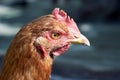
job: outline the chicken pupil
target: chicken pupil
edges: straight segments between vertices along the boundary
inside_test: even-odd
[[[59,34],[54,34],[55,37],[59,36],[57,35]]]
[[[54,32],[50,35],[52,35],[52,38],[58,38],[60,35],[60,33],[56,32]]]

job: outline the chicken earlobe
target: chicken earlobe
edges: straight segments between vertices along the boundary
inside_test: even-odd
[[[35,42],[35,46],[37,50],[40,54],[42,57],[42,54],[44,58],[45,57],[47,56],[47,51],[45,49],[45,47],[44,49],[42,45],[46,44],[47,43],[44,43],[48,41],[46,39],[42,37],[38,37]]]

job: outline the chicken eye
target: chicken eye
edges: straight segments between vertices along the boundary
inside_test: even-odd
[[[52,33],[51,32],[51,37],[54,39],[56,39],[60,37],[60,33],[54,33],[56,32]]]

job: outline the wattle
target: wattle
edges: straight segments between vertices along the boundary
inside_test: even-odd
[[[63,46],[52,51],[52,53],[54,56],[58,56],[62,54],[67,51],[70,45],[71,44],[67,44]]]

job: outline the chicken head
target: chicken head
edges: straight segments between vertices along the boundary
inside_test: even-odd
[[[59,10],[59,8],[55,8],[52,13],[51,15],[48,15],[41,18],[42,19],[44,24],[43,27],[45,28],[43,34],[42,32],[42,36],[37,37],[35,41],[35,45],[37,49],[38,52],[42,53],[42,54],[44,57],[48,55],[52,55],[51,54],[55,56],[57,56],[63,54],[69,47],[71,43],[75,43],[76,45],[76,43],[80,44],[84,44],[90,46],[89,40],[83,35],[80,32],[76,24],[73,19],[68,16],[63,10]],[[45,21],[44,23],[45,19],[49,20],[46,23]]]

